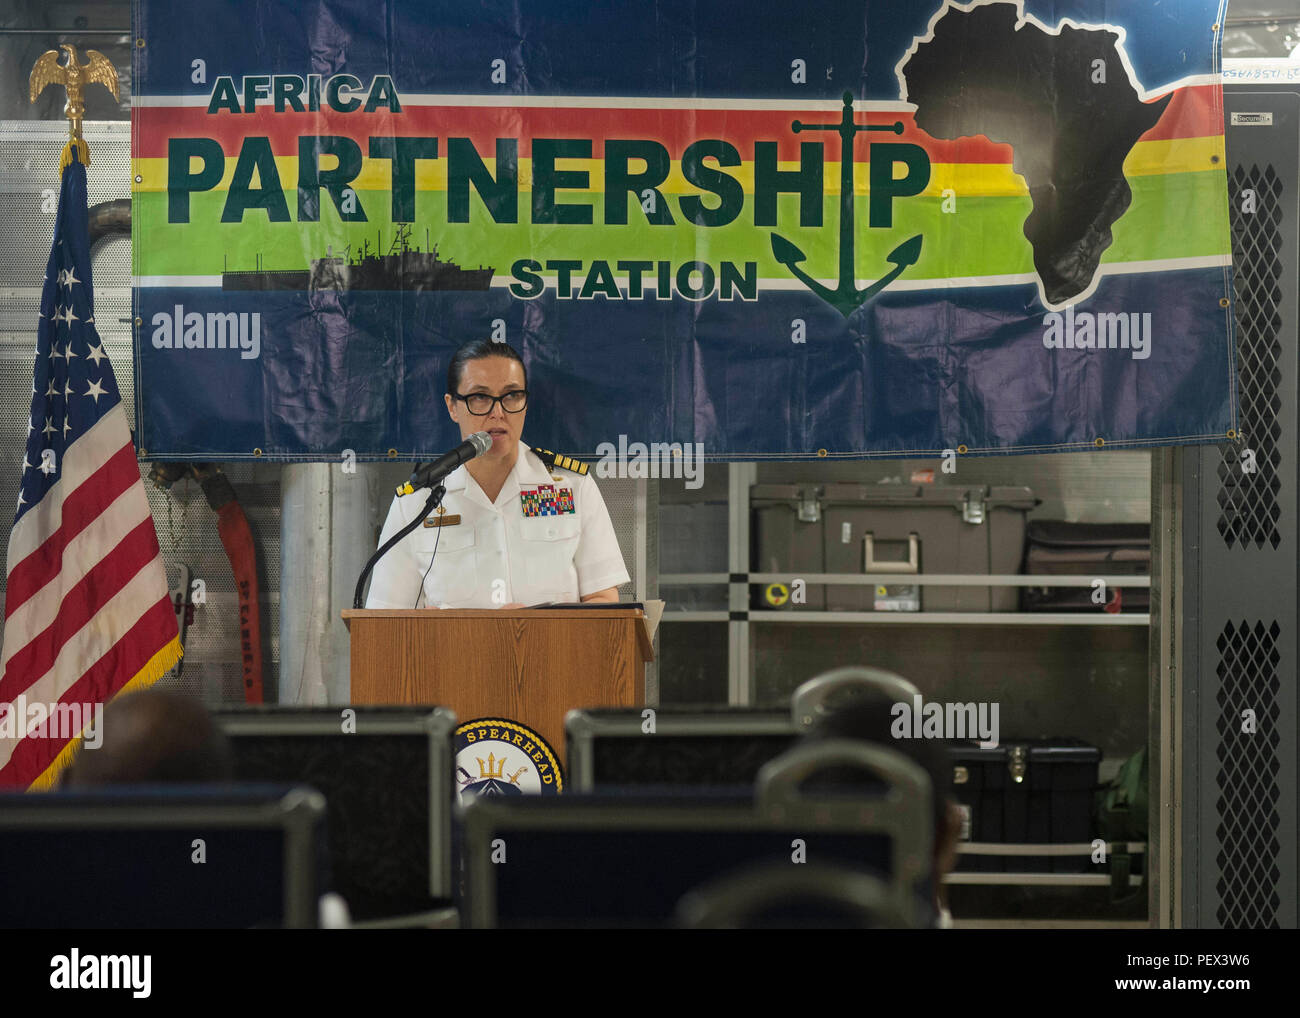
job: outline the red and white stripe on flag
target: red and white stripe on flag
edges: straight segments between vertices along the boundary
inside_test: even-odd
[[[48,788],[68,763],[86,726],[117,692],[154,683],[181,658],[179,635],[153,521],[113,371],[94,326],[84,166],[75,159],[63,171],[62,190],[39,318],[30,420],[15,520],[9,537],[0,695],[0,786]]]
[[[60,481],[33,510],[25,514],[11,531],[0,701],[13,711],[13,725],[0,725],[0,786],[50,785],[74,748],[64,719],[86,716],[128,686],[144,686],[161,677],[181,656],[176,622],[152,518],[120,403],[67,451]],[[79,705],[79,712],[59,710],[56,704]]]

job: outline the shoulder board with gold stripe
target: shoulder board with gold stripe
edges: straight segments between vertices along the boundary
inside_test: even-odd
[[[589,470],[588,464],[573,458],[537,448],[531,449],[542,461],[548,471],[557,467],[586,476]]]

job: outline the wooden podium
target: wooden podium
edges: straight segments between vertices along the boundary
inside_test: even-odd
[[[564,716],[572,708],[632,706],[644,703],[644,664],[654,658],[650,637],[641,609],[610,608],[498,610],[466,609],[426,610],[343,610],[342,616],[351,633],[351,704],[427,704],[450,708],[461,722],[487,716],[510,718],[539,732],[563,762],[565,753]]]

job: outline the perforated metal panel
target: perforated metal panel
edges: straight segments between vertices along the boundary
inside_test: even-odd
[[[1241,198],[1230,205],[1235,275],[1241,438],[1241,444],[1220,446],[1221,460],[1217,472],[1220,481],[1218,530],[1228,547],[1269,544],[1275,550],[1282,539],[1278,530],[1281,450],[1280,393],[1281,319],[1282,180],[1274,166],[1236,166],[1232,173],[1233,192]],[[1252,450],[1243,462],[1242,449]]]
[[[1221,655],[1218,667],[1217,771],[1215,780],[1220,792],[1216,805],[1219,844],[1216,919],[1223,928],[1277,927],[1280,908],[1279,884],[1281,844],[1278,835],[1279,765],[1280,733],[1278,623],[1227,624],[1216,642]],[[1254,727],[1248,730],[1241,715],[1241,704],[1254,704],[1257,715]]]
[[[1228,169],[1235,273],[1241,439],[1229,445],[1183,450],[1182,643],[1181,685],[1185,744],[1176,784],[1181,812],[1181,923],[1201,927],[1295,927],[1297,919],[1297,616],[1298,597],[1297,439],[1297,276],[1300,265],[1300,93],[1225,87]],[[1255,126],[1231,126],[1233,112],[1268,113],[1272,118],[1248,118]]]

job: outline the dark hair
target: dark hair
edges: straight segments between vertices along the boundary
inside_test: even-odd
[[[213,721],[203,704],[193,697],[178,693],[145,689],[108,702],[99,720],[102,742],[97,748],[82,747],[63,776],[62,787],[79,788],[128,783],[197,783],[230,781],[233,776],[233,764],[228,740]]]
[[[525,388],[527,384],[526,367],[520,354],[506,343],[482,339],[475,339],[464,344],[456,350],[449,365],[447,375],[447,394],[457,395],[465,363],[470,361],[491,357],[501,357],[518,362],[524,374]]]

